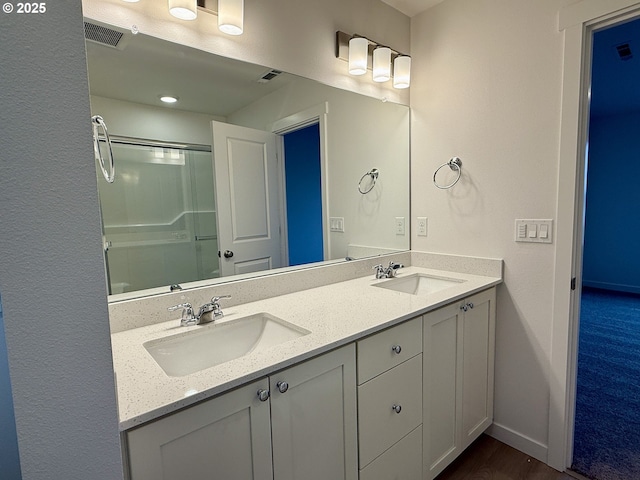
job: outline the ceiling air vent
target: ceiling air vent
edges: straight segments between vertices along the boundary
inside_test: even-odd
[[[633,58],[633,55],[629,43],[624,43],[615,46],[617,52],[619,56],[620,60],[625,61],[629,60]]]
[[[91,41],[120,50],[122,50],[128,41],[128,37],[125,33],[93,23],[88,22],[84,22],[85,39]]]
[[[282,74],[283,72],[279,70],[272,69],[268,71],[256,81],[259,83],[267,83],[273,79],[274,78]]]

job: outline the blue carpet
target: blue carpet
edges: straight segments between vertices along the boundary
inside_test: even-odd
[[[640,480],[640,295],[584,288],[582,293],[577,381],[577,402],[574,439],[574,453],[572,469],[590,478],[598,480]]]

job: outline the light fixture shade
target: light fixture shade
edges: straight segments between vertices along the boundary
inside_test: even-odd
[[[197,15],[197,0],[168,0],[169,11],[171,15],[177,18],[184,20],[192,20],[196,19]]]
[[[136,3],[140,0],[122,0],[128,3]]]
[[[378,47],[373,52],[373,80],[376,82],[387,82],[391,77],[391,49],[387,47]]]
[[[241,35],[243,32],[244,4],[244,0],[218,0],[218,29],[224,33],[231,35]]]
[[[398,89],[402,89],[410,87],[411,67],[411,57],[407,56],[398,56],[394,61],[394,73],[393,86]]]
[[[349,73],[353,75],[362,75],[367,72],[368,60],[368,45],[369,43],[367,39],[362,37],[354,37],[349,42]]]

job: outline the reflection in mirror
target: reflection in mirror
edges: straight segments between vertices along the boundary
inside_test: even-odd
[[[131,33],[87,20],[87,50],[92,112],[103,116],[110,130],[116,162],[116,182],[108,185],[98,176],[109,292],[118,299],[170,291],[168,285],[191,286],[265,273],[275,268],[299,266],[393,252],[409,249],[409,108],[335,88],[261,66],[248,64],[140,34]],[[121,40],[110,45],[89,33],[98,26],[122,34]],[[365,195],[359,191],[361,177],[376,168],[379,176]],[[178,99],[174,104],[163,104],[159,97],[170,94]]]

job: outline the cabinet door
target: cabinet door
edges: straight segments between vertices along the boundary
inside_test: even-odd
[[[128,432],[127,437],[131,480],[202,480],[216,478],[228,480],[272,480],[271,442],[270,435],[269,401],[261,402],[257,395],[258,389],[268,389],[268,381],[263,379]]]
[[[274,479],[280,480],[356,480],[358,471],[357,462],[357,440],[355,354],[355,345],[349,345],[283,371],[270,377]]]
[[[462,425],[462,450],[471,444],[493,421],[493,407],[495,319],[495,289],[491,289],[475,295],[467,299],[467,305],[471,305],[463,315],[463,350]]]
[[[457,303],[423,315],[424,334],[423,365],[424,379],[423,388],[424,422],[423,433],[424,455],[424,479],[432,479],[446,467],[461,451],[458,423],[461,411],[460,393],[462,386],[462,378],[459,366],[462,361],[462,351],[459,340],[461,316],[462,312]]]

